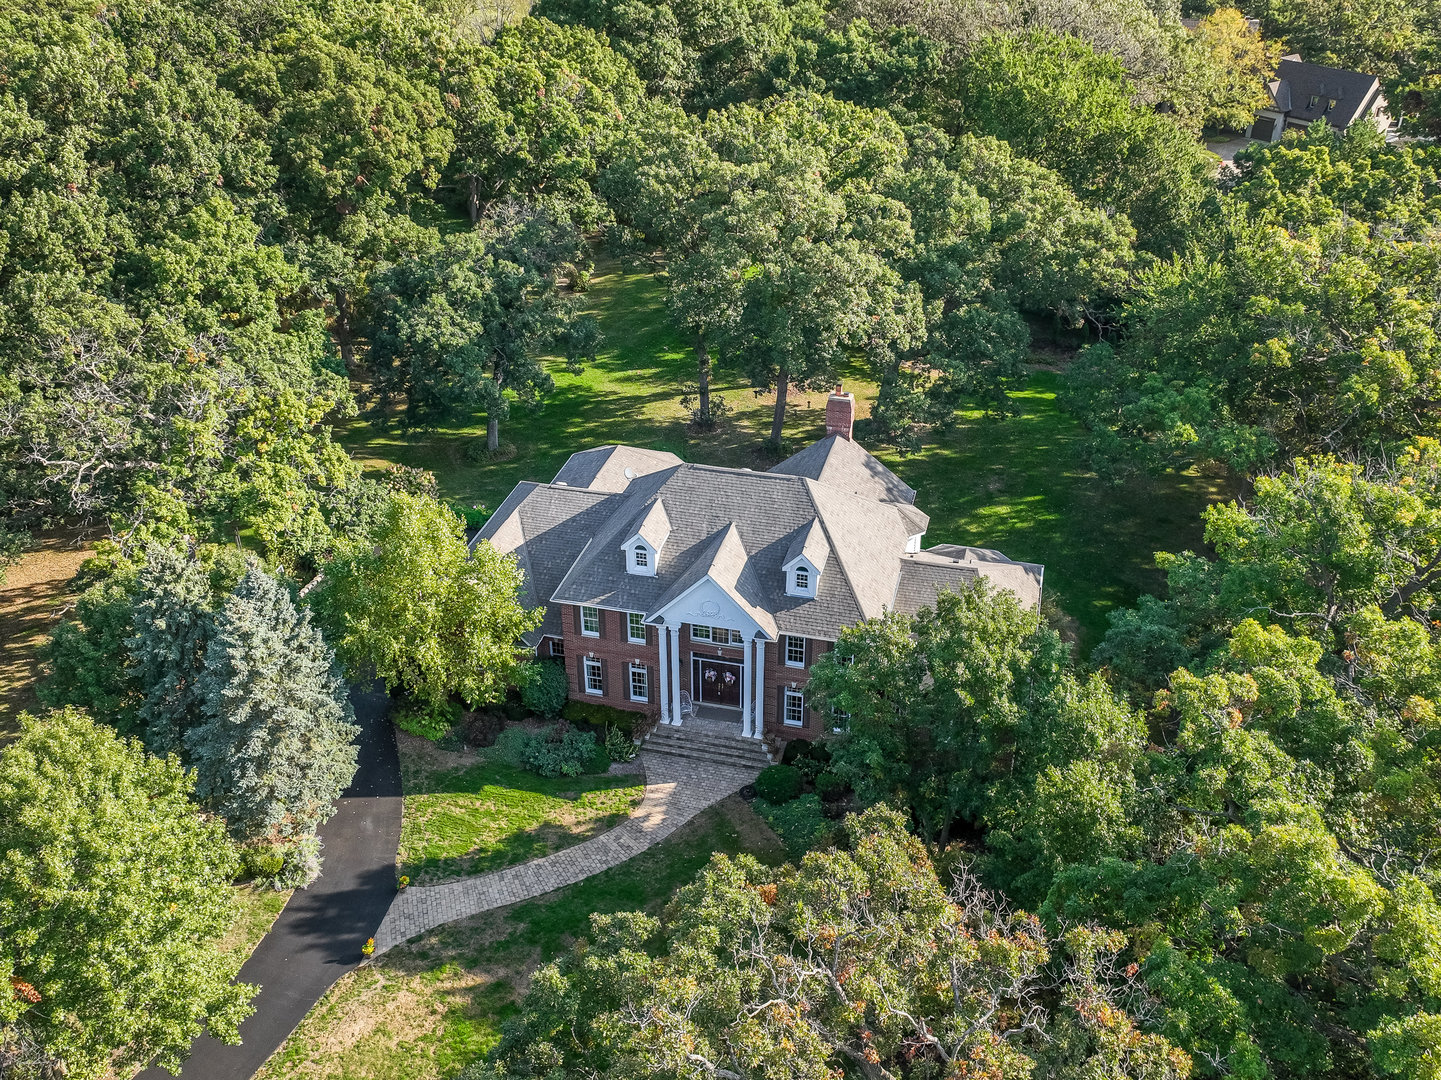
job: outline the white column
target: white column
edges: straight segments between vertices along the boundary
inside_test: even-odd
[[[661,625],[658,629],[658,644],[659,658],[657,675],[660,706],[660,722],[664,724],[671,724],[671,713],[669,688],[670,684],[667,642],[668,636],[666,627]]]
[[[682,718],[680,704],[680,652],[679,627],[667,627],[667,633],[669,637],[669,648],[671,704],[672,725],[678,725],[682,723]]]
[[[754,642],[757,656],[754,672],[755,695],[754,696],[755,704],[753,730],[753,737],[759,739],[764,737],[765,702],[763,684],[763,675],[765,659],[765,640],[759,637]]]
[[[743,648],[743,658],[741,682],[742,731],[743,737],[752,737],[753,659],[753,641],[748,641]]]

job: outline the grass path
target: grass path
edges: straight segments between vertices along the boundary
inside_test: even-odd
[[[881,449],[878,455],[919,493],[918,504],[932,517],[926,544],[952,542],[999,548],[1011,557],[1046,564],[1046,591],[1061,604],[1086,648],[1104,632],[1107,612],[1163,585],[1153,566],[1154,551],[1194,548],[1201,544],[1200,510],[1227,493],[1219,480],[1195,473],[1112,485],[1099,480],[1086,465],[1083,427],[1057,403],[1061,376],[1052,370],[1036,370],[1025,388],[1013,396],[1017,414],[999,421],[969,411],[936,443],[909,457]],[[537,412],[517,408],[502,429],[502,441],[515,449],[507,460],[471,460],[472,448],[483,447],[483,422],[408,439],[355,420],[340,432],[341,441],[369,468],[395,462],[434,470],[447,498],[496,507],[519,480],[549,480],[573,451],[616,442],[670,450],[688,461],[763,469],[771,464],[759,451],[768,432],[773,395],[756,395],[734,371],[718,370],[714,384],[733,411],[719,431],[702,436],[689,432],[680,400],[683,385],[694,380],[693,357],[666,320],[663,284],[657,277],[602,260],[587,297],[606,337],[597,362],[576,376],[554,363],[555,391]],[[799,448],[824,434],[824,391],[793,394],[785,438]],[[860,366],[844,372],[845,385],[857,395],[859,416],[868,416],[877,389]]]

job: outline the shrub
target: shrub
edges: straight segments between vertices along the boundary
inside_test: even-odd
[[[561,712],[562,718],[574,724],[585,724],[599,729],[616,728],[633,735],[636,723],[642,718],[642,714],[596,703],[580,701],[568,701]]]
[[[505,719],[496,712],[486,711],[474,714],[467,727],[467,741],[474,747],[489,747],[495,744],[505,725]]]
[[[433,741],[438,740],[448,733],[460,718],[459,706],[449,703],[414,702],[397,709],[394,714],[394,721],[397,727],[412,735]]]
[[[783,841],[792,860],[799,860],[806,852],[831,846],[836,838],[836,827],[825,818],[821,801],[815,794],[806,794],[779,806],[760,799],[753,806]]]
[[[320,875],[322,864],[320,853],[322,843],[318,836],[311,834],[300,838],[284,849],[283,865],[269,882],[275,890],[305,888]]]
[[[816,777],[815,784],[816,792],[823,801],[830,802],[838,801],[844,798],[848,791],[848,785],[842,778],[831,772],[822,772]]]
[[[542,660],[530,665],[532,677],[520,690],[521,701],[527,710],[549,720],[555,720],[560,716],[566,703],[569,690],[568,677],[562,665],[554,661]]]
[[[284,852],[271,845],[253,845],[240,848],[238,852],[239,858],[239,866],[234,880],[238,882],[253,881],[268,881],[280,873],[284,862]]]
[[[615,727],[608,727],[606,731],[604,747],[609,760],[613,762],[622,762],[631,760],[637,755],[638,750],[630,734]]]
[[[792,766],[782,764],[769,766],[760,773],[754,784],[757,797],[773,804],[782,804],[795,799],[800,795],[803,785],[803,777],[800,771]]]
[[[787,765],[791,765],[800,757],[804,756],[810,749],[812,745],[807,739],[792,739],[787,743],[782,755],[781,762]]]
[[[503,762],[548,778],[580,775],[593,765],[598,749],[595,736],[588,732],[580,732],[562,723],[544,729],[532,730],[516,727],[506,729],[495,742],[497,755]]]

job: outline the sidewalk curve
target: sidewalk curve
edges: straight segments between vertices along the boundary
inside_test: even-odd
[[[644,750],[640,753],[647,781],[642,801],[630,818],[601,835],[570,848],[521,865],[429,887],[413,887],[397,895],[376,936],[376,955],[439,925],[541,895],[585,879],[621,863],[664,839],[691,818],[755,780],[757,770],[700,761]]]

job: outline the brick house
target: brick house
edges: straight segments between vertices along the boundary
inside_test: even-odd
[[[805,690],[811,664],[834,644],[843,628],[891,609],[911,613],[983,575],[1034,607],[1041,598],[1042,566],[1010,560],[996,551],[954,545],[920,546],[930,519],[914,505],[915,492],[851,438],[855,400],[838,388],[827,401],[827,437],[764,472],[683,463],[672,454],[624,446],[605,446],[573,454],[550,483],[521,482],[487,522],[476,539],[515,555],[525,575],[525,603],[544,606],[544,621],[522,644],[566,665],[572,698],[648,713],[664,724],[679,725],[690,714],[733,724],[743,737],[815,738],[832,726],[809,706]]]

